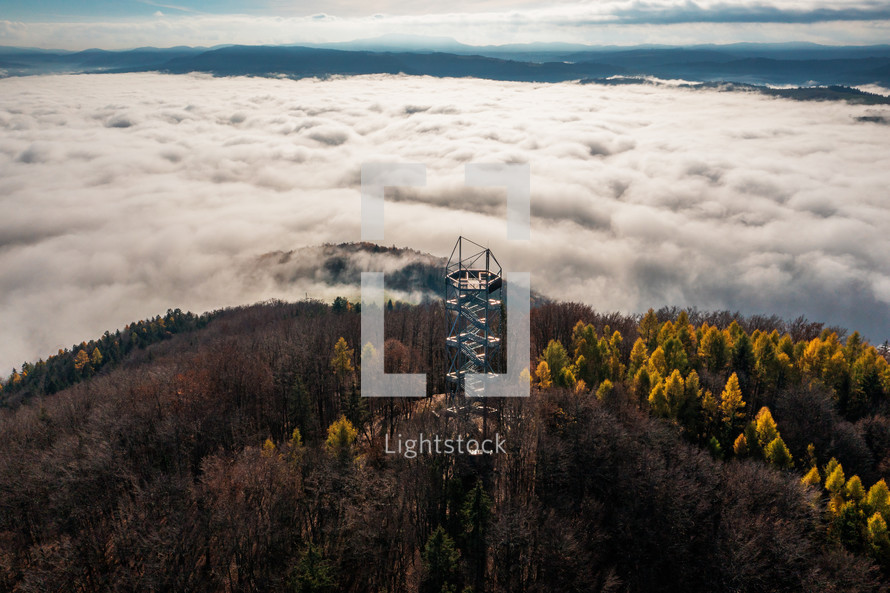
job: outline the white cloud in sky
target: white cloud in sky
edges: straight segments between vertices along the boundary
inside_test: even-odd
[[[428,168],[426,188],[393,190],[386,198],[386,242],[447,256],[458,233],[490,245],[507,269],[532,271],[534,288],[558,298],[588,302],[601,310],[637,311],[668,304],[806,316],[859,329],[873,340],[890,338],[890,211],[886,199],[890,174],[890,135],[886,124],[858,121],[863,115],[890,118],[890,108],[774,99],[759,95],[638,85],[612,87],[387,76],[338,78],[326,81],[125,74],[0,79],[0,369],[38,358],[174,306],[197,311],[273,298],[334,297],[321,277],[283,286],[257,264],[259,254],[323,243],[360,240],[359,167],[369,161],[423,162]],[[503,194],[462,186],[465,162],[529,162],[532,173],[532,244],[520,247],[506,242]]]
[[[241,14],[207,14],[170,6],[173,12],[156,11],[152,17],[127,16],[115,18],[41,18],[38,12],[26,19],[0,20],[0,44],[75,49],[98,47],[109,49],[130,48],[144,45],[163,46],[186,45],[312,43],[349,40],[395,33],[448,36],[468,44],[495,44],[538,41],[562,41],[582,43],[627,45],[645,43],[684,44],[747,41],[807,41],[831,44],[885,43],[890,36],[890,8],[884,3],[850,0],[842,2],[787,0],[718,2],[678,0],[610,0],[594,2],[525,3],[457,1],[450,4],[444,13],[440,2],[370,4],[353,2],[252,5]]]

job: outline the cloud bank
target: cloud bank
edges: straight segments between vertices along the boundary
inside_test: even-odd
[[[261,255],[324,243],[360,240],[360,169],[363,161],[425,162],[428,186],[387,191],[385,242],[447,256],[459,233],[491,246],[506,269],[531,271],[534,288],[549,296],[587,302],[602,310],[636,311],[671,304],[806,316],[864,331],[873,341],[890,338],[890,208],[887,203],[890,160],[889,108],[794,101],[752,94],[641,85],[537,84],[384,76],[302,81],[130,74],[38,77],[0,80],[0,368],[45,356],[123,324],[176,307],[198,311],[274,298],[332,297],[344,290],[305,270],[288,281]],[[465,162],[529,162],[532,174],[532,242],[526,245],[506,242],[504,191],[463,186]]]

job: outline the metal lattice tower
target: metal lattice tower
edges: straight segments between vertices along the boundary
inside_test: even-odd
[[[445,276],[445,307],[449,314],[449,331],[446,343],[450,367],[445,377],[452,395],[462,391],[467,395],[473,396],[478,385],[464,375],[494,373],[493,365],[495,357],[501,349],[501,341],[498,334],[501,318],[502,290],[502,268],[490,250],[464,237],[459,237],[447,264]]]

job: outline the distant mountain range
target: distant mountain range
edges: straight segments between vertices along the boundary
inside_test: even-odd
[[[890,45],[870,46],[822,46],[811,44],[742,44],[677,47],[655,46],[624,47],[550,43],[491,46],[468,46],[452,39],[408,36],[385,36],[380,38],[307,46],[246,46],[143,48],[122,51],[90,50],[75,52],[0,47],[0,76],[15,76],[50,73],[69,73],[157,71],[170,73],[207,72],[215,75],[282,76],[295,78],[366,74],[403,74],[442,77],[472,77],[497,80],[549,82],[614,77],[650,77],[708,82],[728,81],[760,85],[819,86],[876,84],[890,87]]]

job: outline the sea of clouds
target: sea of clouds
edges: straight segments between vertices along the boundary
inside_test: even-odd
[[[599,309],[633,312],[671,304],[806,317],[861,330],[875,342],[890,338],[890,127],[890,107],[853,106],[842,102],[798,102],[743,92],[723,92],[647,84],[616,86],[522,83],[392,76],[302,80],[159,75],[149,73],[0,79],[0,369],[7,369],[173,307],[198,311],[268,299],[331,298],[345,288],[327,285],[324,270],[308,271],[283,284],[261,255],[329,242],[360,241],[360,173],[362,162],[421,162],[427,165],[427,186],[387,190],[385,242],[447,257],[459,233],[491,246],[507,269],[532,272],[533,287],[550,297],[588,302]],[[505,192],[463,186],[465,162],[530,163],[533,239],[525,245],[506,241]]]

